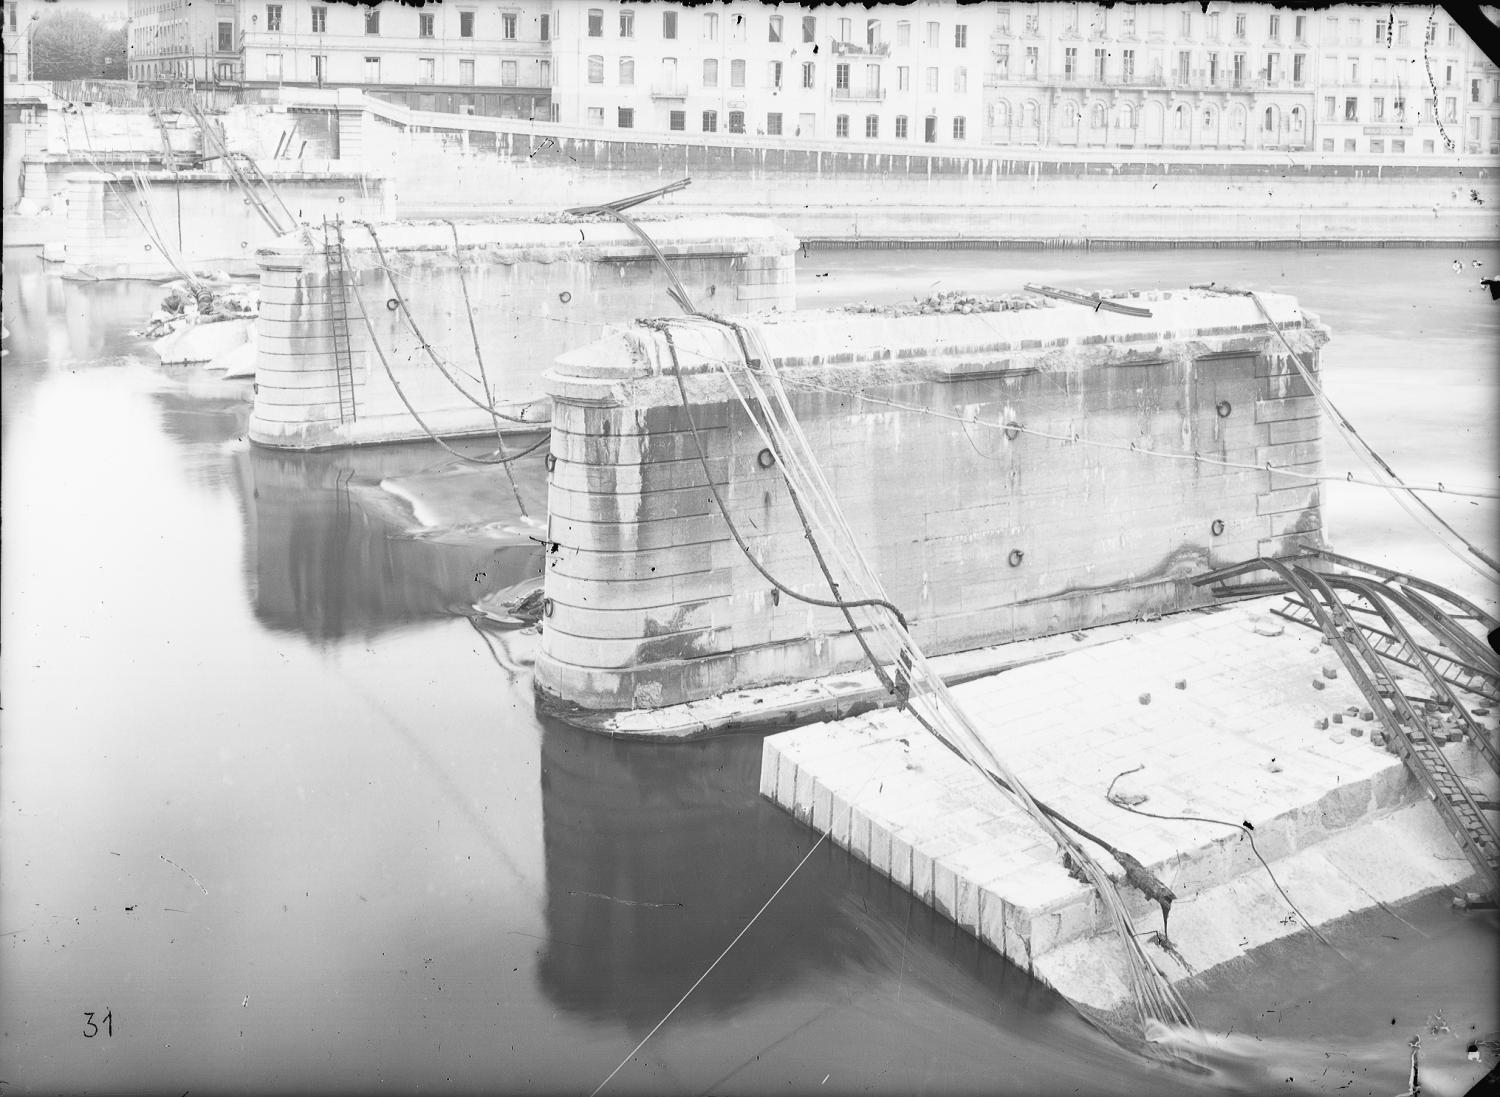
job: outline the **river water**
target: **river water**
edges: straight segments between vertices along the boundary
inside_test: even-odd
[[[251,386],[191,368],[164,368],[129,335],[161,294],[147,283],[65,283],[29,253],[4,255],[3,459],[3,735],[0,739],[0,1083],[19,1092],[591,1092],[667,1014],[801,860],[815,835],[757,796],[759,739],[748,735],[674,747],[612,742],[537,718],[528,677],[536,636],[474,627],[467,607],[538,572],[545,481],[540,461],[522,461],[515,478],[459,466],[426,444],[303,457],[255,449],[244,440]],[[1055,996],[838,850],[824,844],[691,996],[610,1081],[605,1093],[1398,1093],[1407,1087],[1411,1037],[1421,1035],[1424,1092],[1463,1092],[1484,1070],[1463,1049],[1495,1029],[1496,918],[1453,912],[1442,895],[1351,919],[1329,932],[1340,955],[1301,939],[1263,951],[1254,965],[1187,989],[1212,1043],[1207,1074],[1162,1068],[1115,1046]],[[1156,253],[816,252],[798,263],[802,305],[895,300],[943,289],[1010,291],[1025,282],[1122,287],[1215,281],[1292,292],[1334,327],[1325,378],[1345,413],[1407,478],[1495,488],[1495,367],[1500,309],[1477,284],[1500,265],[1494,251],[1222,251]],[[1351,554],[1418,571],[1493,600],[1465,563],[1431,543],[1381,492],[1337,484],[1324,499],[1333,545]],[[1494,552],[1494,502],[1442,497],[1441,514]],[[1330,468],[1348,463],[1329,440]]]

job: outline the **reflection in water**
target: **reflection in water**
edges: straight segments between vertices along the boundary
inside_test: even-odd
[[[631,1032],[648,1030],[727,944],[802,858],[816,834],[757,796],[761,740],[750,736],[662,746],[605,739],[548,721],[542,735],[542,801],[549,937],[539,970],[542,988],[560,1007],[592,1017],[620,1019]],[[829,843],[824,844],[754,926],[755,940],[729,956],[694,995],[695,1009],[730,1015],[755,999],[791,995],[802,981],[887,971],[899,965],[904,948],[913,984],[940,982],[948,993],[956,976],[961,997],[978,1012],[1015,1008],[1033,1018],[1061,1005],[1056,997],[992,952]]]
[[[461,465],[426,443],[326,453],[297,453],[250,447],[236,456],[239,485],[246,509],[246,572],[256,618],[271,629],[299,632],[319,642],[351,635],[371,635],[426,619],[468,613],[476,600],[539,573],[542,551],[520,509],[534,515],[545,510],[541,460],[522,461],[515,470],[520,506],[503,471]],[[485,451],[484,443],[469,443],[475,453]]]

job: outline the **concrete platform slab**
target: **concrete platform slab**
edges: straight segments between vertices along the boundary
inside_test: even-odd
[[[1364,699],[1316,634],[1294,626],[1276,632],[1267,611],[1281,599],[1261,599],[1207,614],[1185,614],[1093,649],[1076,650],[953,687],[986,741],[1039,799],[1147,865],[1178,895],[1167,924],[1174,953],[1153,942],[1147,951],[1173,980],[1189,979],[1269,942],[1374,905],[1400,901],[1434,888],[1465,885],[1473,871],[1399,759],[1370,742]],[[1106,1010],[1122,1003],[1125,992],[1123,952],[1092,891],[1064,871],[1055,847],[1030,818],[903,712],[889,709],[773,735],[765,740],[761,791],[888,876],[1071,999]],[[1131,887],[1122,891],[1139,932],[1161,928],[1161,910]],[[1494,777],[1467,743],[1446,748],[1464,774],[1492,788]],[[1118,792],[1144,797],[1134,814],[1106,799],[1112,780]]]

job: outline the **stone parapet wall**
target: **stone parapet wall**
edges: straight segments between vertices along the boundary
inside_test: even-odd
[[[803,313],[766,320],[764,335],[786,378],[803,426],[863,550],[928,653],[940,654],[1189,607],[1208,600],[1189,580],[1209,570],[1256,556],[1285,556],[1322,543],[1316,482],[1266,471],[1267,462],[1297,472],[1317,471],[1321,454],[1318,407],[1248,298],[1180,293],[1136,300],[1156,315],[1138,319],[1066,305],[973,315],[910,316]],[[778,595],[742,556],[713,500],[661,334],[639,327],[563,358],[548,379],[554,403],[547,598],[537,689],[551,702],[593,710],[659,707],[744,688],[843,672],[861,665],[861,650],[839,614]],[[708,466],[736,525],[762,563],[790,588],[824,599],[829,595],[779,472],[716,364],[739,361],[739,349],[723,329],[684,325],[673,334]],[[1288,297],[1262,298],[1313,369],[1326,331]],[[1008,438],[1005,422],[1028,428]]]
[[[332,339],[340,316],[328,306],[330,289],[320,230],[309,241],[290,238],[258,254],[262,280],[256,401],[249,428],[252,440],[264,445],[306,449],[427,437],[401,399],[402,393],[434,433],[446,436],[491,432],[495,420],[458,390],[443,369],[483,403],[476,339],[494,404],[545,429],[548,413],[543,373],[558,355],[603,336],[608,327],[671,308],[668,277],[646,246],[622,224],[590,217],[550,222],[399,223],[344,226],[349,283],[342,323],[349,338],[353,399],[341,410]],[[736,316],[793,307],[795,239],[780,229],[752,219],[718,218],[645,220],[646,227],[699,307]],[[397,300],[374,244],[377,238],[398,281],[404,306]],[[523,424],[504,422],[506,431],[529,429]]]

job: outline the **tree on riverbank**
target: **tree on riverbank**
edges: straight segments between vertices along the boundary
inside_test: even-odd
[[[96,17],[74,9],[63,9],[47,15],[37,25],[32,35],[32,66],[34,78],[40,80],[63,80],[100,78],[103,74],[106,45],[111,44],[113,37]]]

